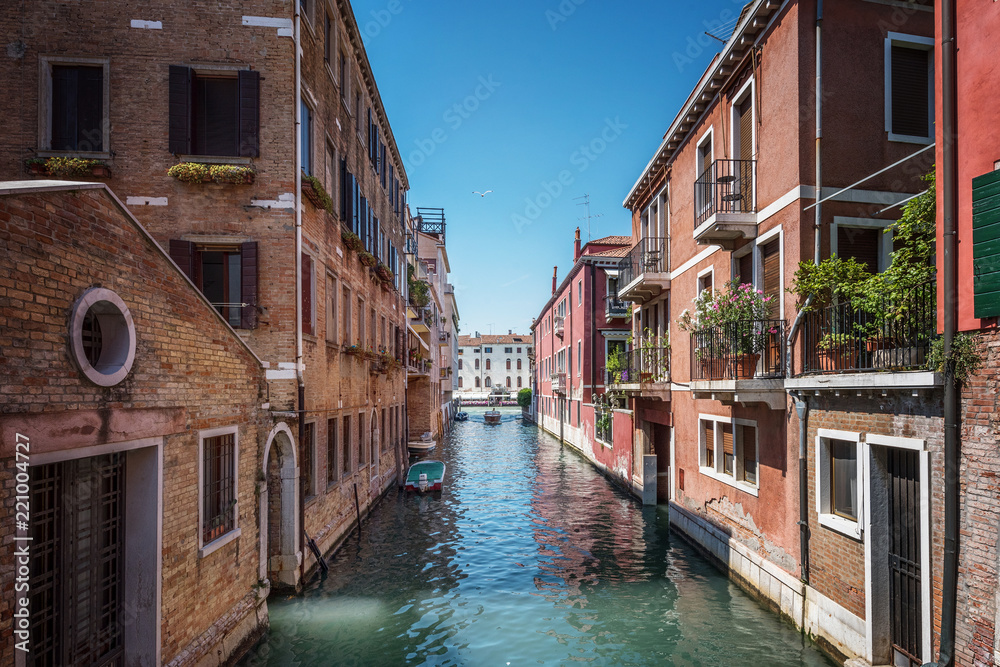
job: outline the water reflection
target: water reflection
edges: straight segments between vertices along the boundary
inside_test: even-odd
[[[517,665],[521,664],[730,665],[829,665],[820,654],[794,631],[746,597],[677,538],[671,538],[664,509],[643,508],[611,486],[587,464],[535,428],[512,421],[489,427],[472,420],[458,425],[432,456],[448,463],[445,489],[439,497],[391,494],[376,508],[358,537],[353,535],[333,559],[329,576],[300,597],[271,601],[272,631],[245,661],[246,665]]]

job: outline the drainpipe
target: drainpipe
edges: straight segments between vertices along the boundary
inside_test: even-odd
[[[957,123],[956,0],[945,0],[941,6],[942,52],[942,153],[941,176],[943,214],[943,295],[943,338],[944,356],[946,360],[944,386],[944,542],[941,625],[937,667],[948,667],[954,663],[958,572],[957,549],[959,522],[959,482],[961,445],[958,428],[960,397],[956,384],[951,349],[957,326],[957,296],[956,227],[958,214],[957,205],[957,157],[956,153]]]
[[[796,392],[789,392],[795,402],[796,411],[799,423],[799,496],[800,560],[800,579],[804,585],[809,585],[809,534],[807,510],[808,502],[807,470],[806,461],[808,418],[809,406],[807,397]]]
[[[295,64],[294,69],[294,142],[295,246],[295,309],[296,365],[298,416],[298,439],[300,446],[304,439],[305,431],[305,387],[303,371],[302,284],[302,232],[301,169],[302,160],[300,140],[301,124],[301,94],[300,23],[299,2],[293,4],[294,18],[294,36],[293,43]],[[305,529],[305,514],[304,510],[305,492],[302,482],[300,461],[299,470],[299,517],[300,529],[296,539],[301,554],[300,571],[300,584],[304,582],[305,563],[305,552],[302,534]]]
[[[821,225],[822,175],[821,149],[822,135],[822,62],[821,58],[822,50],[822,36],[823,0],[817,0],[816,17],[816,41],[815,64],[816,73],[815,92],[815,192],[816,203],[814,214],[814,261],[816,265],[820,263]]]

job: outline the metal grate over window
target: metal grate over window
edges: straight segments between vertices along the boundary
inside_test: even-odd
[[[235,519],[233,509],[235,505],[235,434],[227,434],[204,439],[203,446],[203,473],[204,499],[202,532],[204,545],[211,542],[234,529]]]

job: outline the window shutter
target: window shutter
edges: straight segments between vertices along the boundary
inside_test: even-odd
[[[733,432],[733,427],[729,424],[722,424],[722,439],[723,453],[727,455],[734,455]]]
[[[239,126],[239,138],[238,155],[244,157],[259,157],[259,84],[260,76],[258,71],[242,70],[238,72]]]
[[[756,431],[755,427],[743,425],[742,430],[743,476],[744,480],[751,483],[756,483],[757,479],[757,458]]]
[[[708,467],[714,467],[714,449],[715,445],[714,436],[714,426],[715,422],[710,420],[703,421],[706,455],[704,464]]]
[[[737,277],[741,284],[753,284],[753,253],[748,253],[738,258],[738,275]]]
[[[773,297],[769,304],[769,319],[778,319],[780,315],[780,302],[781,298],[780,277],[780,247],[778,239],[763,246],[761,253],[763,266],[763,289],[764,295]]]
[[[1000,171],[994,171],[973,179],[973,273],[974,295],[974,317],[979,318],[992,317],[1000,315]]]
[[[872,274],[877,273],[879,269],[879,235],[883,233],[881,229],[838,226],[837,235],[838,248],[837,255],[842,258],[853,258],[858,262],[865,265]]]
[[[349,219],[348,214],[348,203],[350,199],[349,194],[349,175],[347,171],[347,166],[346,159],[340,159],[340,211],[342,221],[346,223]]]
[[[194,280],[194,248],[192,242],[172,238],[169,242],[169,254],[171,258],[179,267],[189,279]]]
[[[248,304],[241,309],[241,328],[248,329],[257,328],[257,314],[258,296],[257,292],[258,274],[258,254],[256,242],[246,242],[241,245],[241,291],[243,303]]]
[[[746,100],[740,105],[738,110],[740,123],[739,128],[740,151],[739,156],[739,160],[751,160],[753,154],[752,135],[753,137],[752,124],[753,115],[752,112],[752,97],[748,96]]]
[[[190,68],[171,65],[169,69],[169,151],[174,154],[191,154],[191,108],[192,76]]]
[[[305,333],[312,334],[312,295],[311,291],[312,281],[312,260],[310,256],[305,253],[301,254],[302,273],[301,277],[302,307],[302,328]]]
[[[894,45],[891,48],[891,80],[892,132],[895,134],[920,137],[928,137],[929,127],[929,72],[928,61],[929,51]]]

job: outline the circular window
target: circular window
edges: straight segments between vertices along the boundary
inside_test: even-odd
[[[119,384],[130,372],[135,356],[136,341],[134,324],[127,306],[117,294],[104,288],[92,288],[84,293],[74,305],[70,325],[72,356],[86,377],[99,386],[109,387]]]

